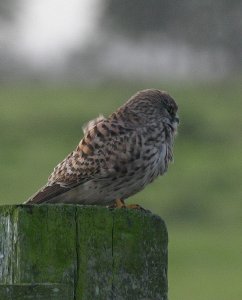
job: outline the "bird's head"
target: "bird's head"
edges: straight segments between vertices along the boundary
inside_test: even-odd
[[[132,111],[133,114],[138,116],[138,117],[146,122],[150,122],[154,121],[155,122],[160,121],[165,123],[170,126],[173,132],[176,132],[177,126],[179,123],[179,118],[177,114],[178,107],[175,101],[167,92],[156,89],[147,89],[138,92],[129,99],[124,106],[123,105],[124,110]]]

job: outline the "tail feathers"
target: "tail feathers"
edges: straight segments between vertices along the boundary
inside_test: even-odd
[[[70,188],[66,188],[61,186],[58,184],[55,184],[51,185],[46,185],[35,194],[27,200],[24,204],[40,204],[46,202],[47,202],[51,199],[70,190]]]

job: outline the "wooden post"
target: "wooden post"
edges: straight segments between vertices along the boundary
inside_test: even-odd
[[[71,205],[41,205],[37,206],[17,205],[17,206],[0,206],[0,299],[26,300],[31,299],[44,300],[49,299],[54,300],[113,299],[117,300],[128,299],[151,299],[167,300],[167,233],[165,224],[159,217],[147,212],[125,209],[117,209],[111,210],[103,207]]]

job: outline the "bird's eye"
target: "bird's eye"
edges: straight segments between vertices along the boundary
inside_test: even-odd
[[[170,106],[169,107],[168,105],[167,110],[171,115],[173,112],[173,108]]]

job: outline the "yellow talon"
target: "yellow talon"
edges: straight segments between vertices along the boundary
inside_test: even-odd
[[[116,199],[115,202],[115,208],[126,208],[131,209],[146,210],[144,209],[139,205],[137,204],[131,204],[127,205],[123,202],[125,201],[121,199]]]

